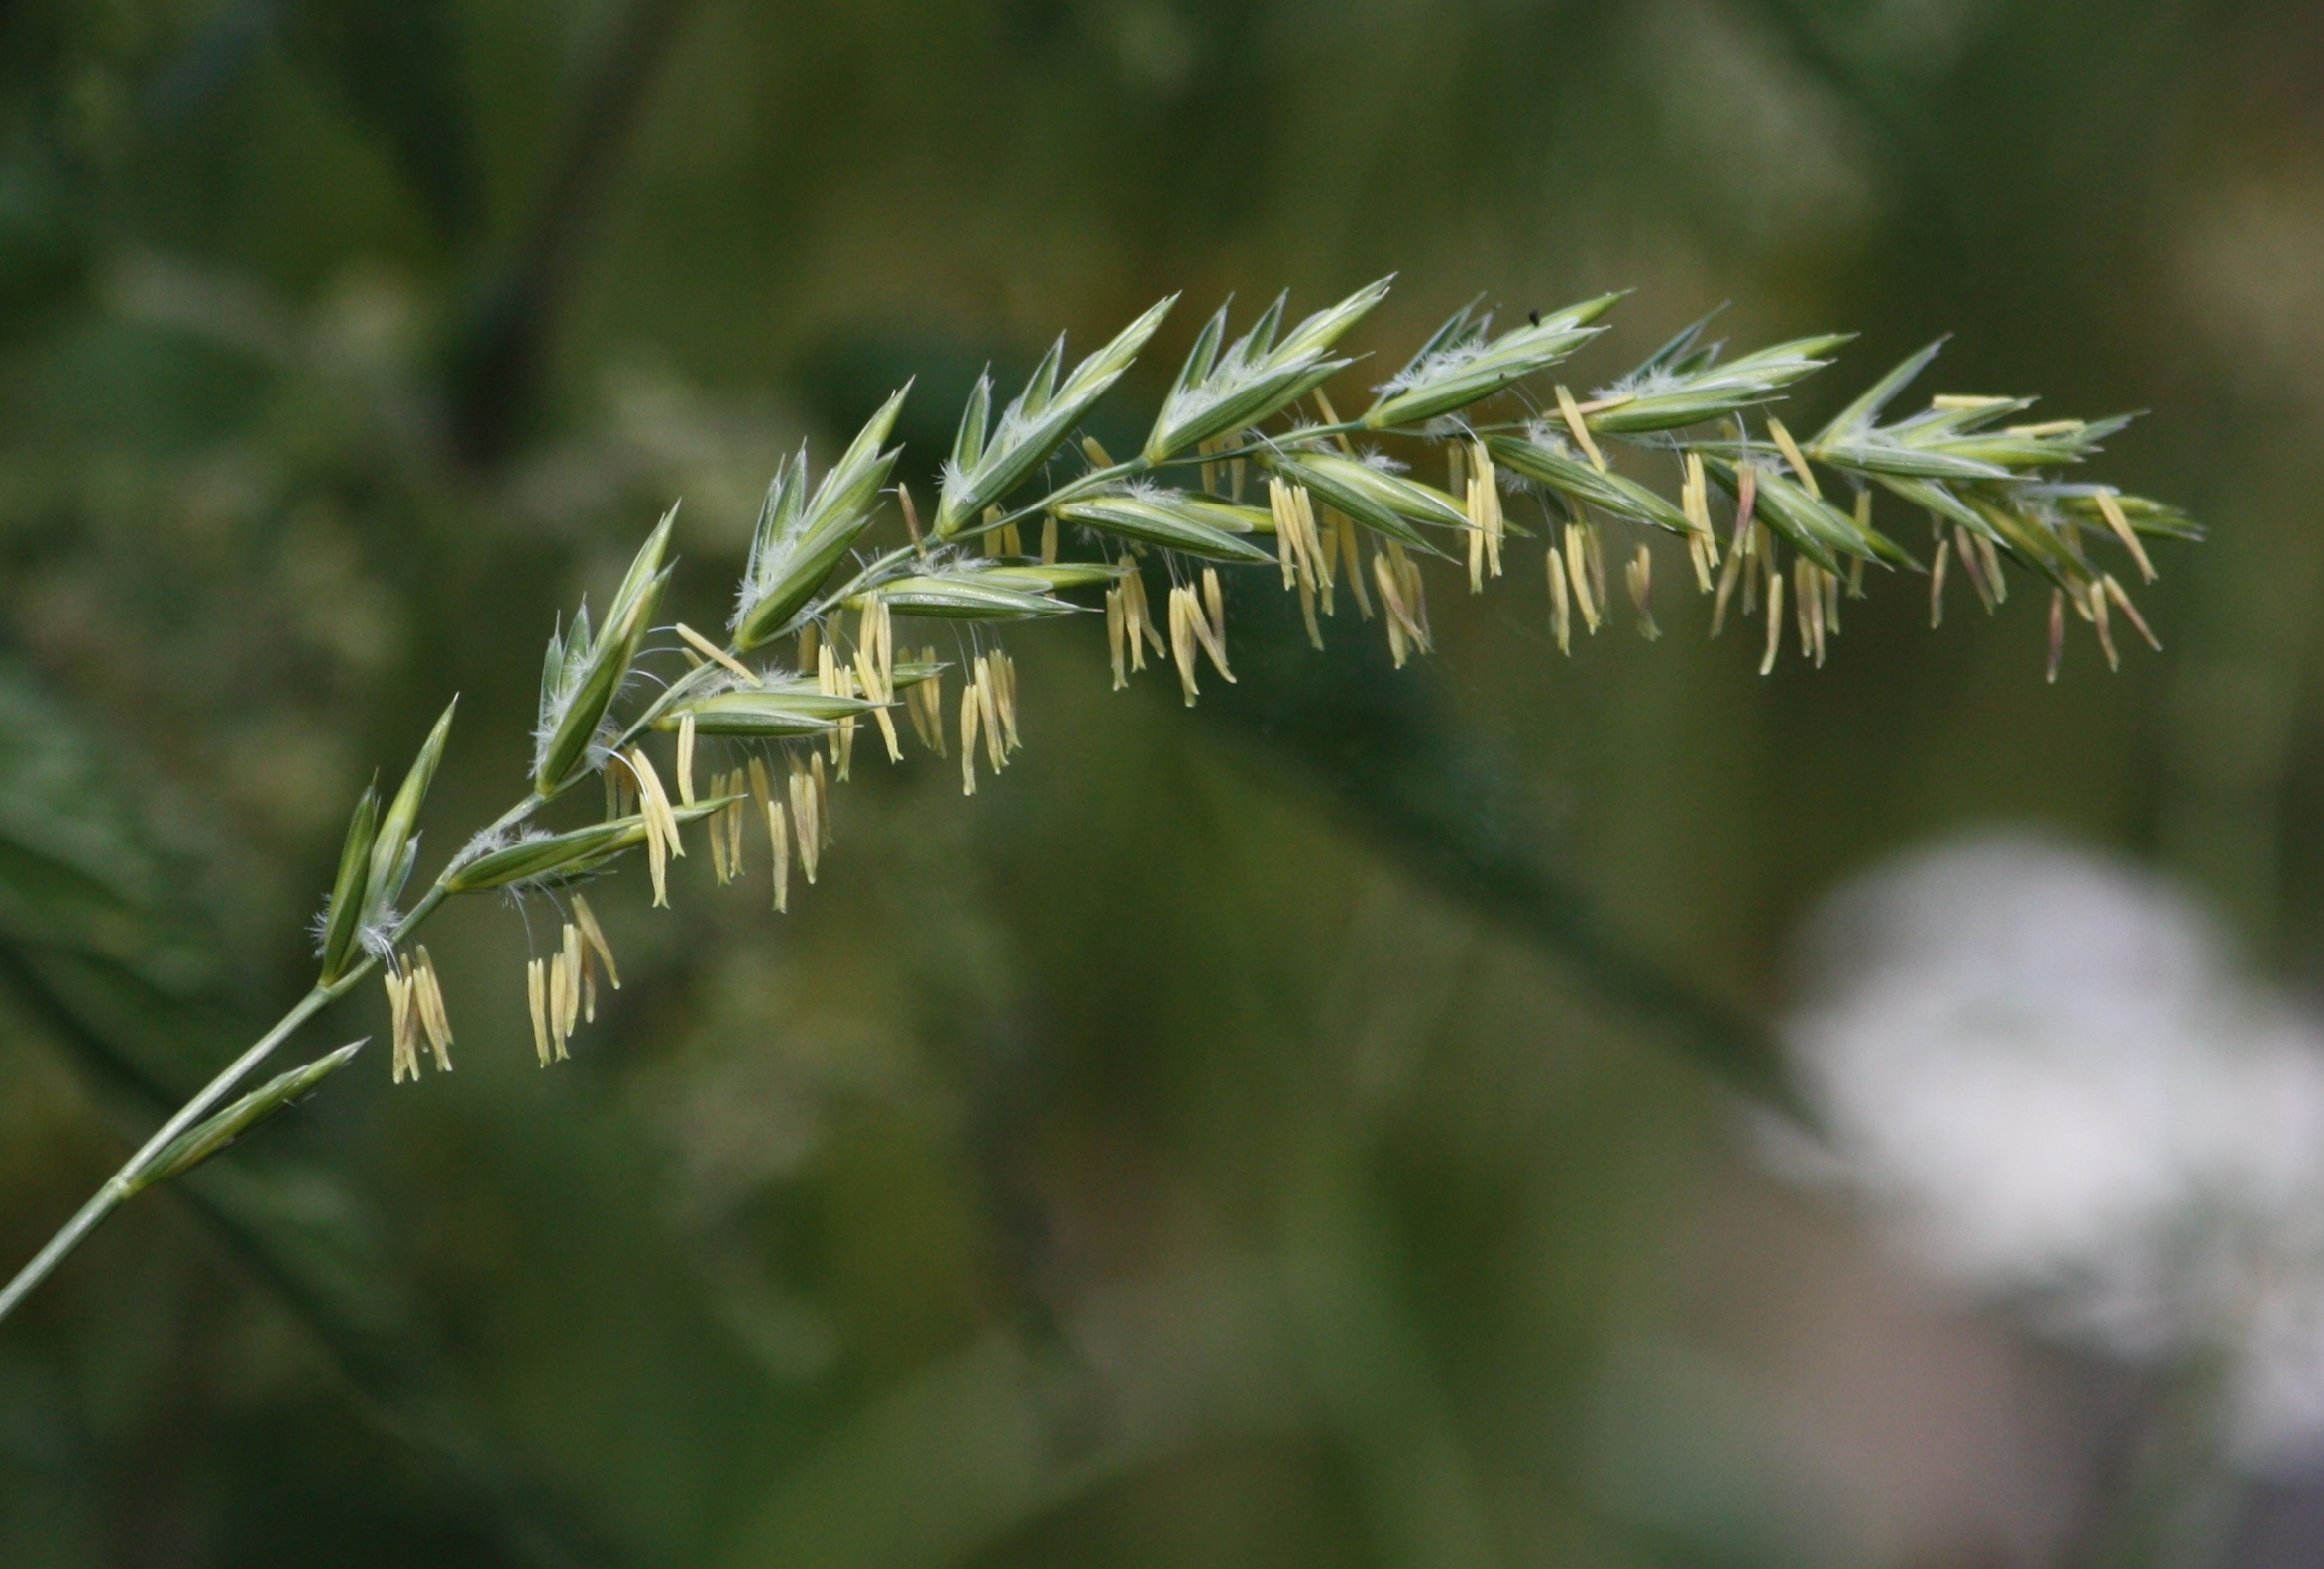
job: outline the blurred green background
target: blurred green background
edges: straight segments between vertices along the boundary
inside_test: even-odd
[[[2167,646],[2110,676],[2085,638],[2046,686],[2041,595],[1932,630],[1916,583],[1851,606],[1833,663],[1757,676],[1754,637],[1708,641],[1694,593],[1665,584],[1659,644],[1616,626],[1558,660],[1532,549],[1480,601],[1438,582],[1439,655],[1400,674],[1343,618],[1325,657],[1298,648],[1272,593],[1237,601],[1240,687],[1186,714],[1160,678],[1114,696],[1090,623],[1016,636],[1029,749],[970,801],[942,763],[858,764],[821,884],[773,916],[762,877],[715,890],[696,855],[652,915],[633,875],[598,899],[629,983],[558,1072],[531,1065],[519,914],[478,901],[435,926],[462,1071],[390,1091],[384,1050],[200,1177],[128,1208],[0,1334],[0,1563],[15,1565],[2017,1565],[2102,1558],[2153,1389],[1936,1300],[1883,1262],[1842,1207],[1782,1187],[1737,1140],[1738,1098],[1769,1097],[1790,929],[1835,878],[1963,822],[2031,819],[2157,860],[2212,901],[2266,968],[2304,991],[2324,956],[2315,499],[2324,480],[2324,11],[2293,0],[0,0],[0,1256],[27,1257],[162,1113],[309,983],[305,940],[353,795],[462,694],[422,870],[521,788],[541,640],[680,495],[678,616],[719,624],[766,477],[803,435],[822,458],[909,375],[905,470],[923,490],[978,368],[1021,375],[1060,327],[1084,348],[1165,292],[1188,300],[1094,428],[1134,436],[1202,316],[1228,293],[1312,308],[1389,271],[1399,285],[1354,343],[1392,363],[1478,291],[1508,313],[1635,286],[1580,375],[1607,379],[1710,306],[1738,343],[1849,328],[1864,336],[1798,398],[1803,429],[1907,351],[1947,330],[1946,390],[2044,393],[2050,412],[2155,411],[2114,445],[2107,477],[2187,506],[2213,539],[2161,550],[2147,613]],[[311,1036],[317,1048],[385,1026],[371,990]]]

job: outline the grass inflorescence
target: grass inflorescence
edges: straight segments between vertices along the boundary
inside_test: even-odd
[[[452,726],[448,707],[385,807],[375,783],[359,796],[317,931],[318,980],[291,1012],[168,1121],[2,1291],[4,1315],[124,1199],[190,1168],[308,1093],[357,1055],[345,1046],[225,1105],[231,1092],[319,1009],[380,970],[390,1006],[394,1083],[452,1070],[450,1010],[417,929],[447,897],[498,890],[547,896],[561,911],[556,947],[524,971],[537,1060],[549,1067],[596,1013],[599,975],[619,986],[614,956],[581,887],[642,848],[659,907],[691,827],[703,828],[718,882],[742,876],[752,839],[765,842],[773,909],[788,909],[793,869],[812,884],[831,843],[831,789],[849,779],[868,728],[888,761],[903,759],[904,736],[958,765],[966,795],[1022,747],[1017,677],[1003,628],[1102,606],[1114,687],[1162,662],[1191,706],[1205,675],[1234,682],[1222,571],[1264,572],[1296,597],[1313,646],[1344,604],[1384,637],[1396,667],[1432,651],[1426,562],[1445,559],[1481,594],[1527,537],[1540,549],[1550,630],[1562,652],[1612,622],[1614,567],[1637,629],[1656,637],[1654,535],[1677,542],[1716,636],[1734,616],[1765,622],[1759,668],[1772,671],[1787,641],[1817,666],[1872,573],[1925,576],[1935,624],[1956,574],[1990,611],[2020,575],[2048,590],[2052,680],[2071,616],[2090,625],[2109,665],[2119,664],[2115,620],[2156,641],[2108,557],[2152,582],[2146,538],[2199,538],[2197,526],[2169,504],[2067,479],[2127,419],[2024,421],[2030,397],[1938,395],[1917,413],[1889,414],[1940,346],[1916,353],[1804,439],[1770,409],[1848,340],[1818,335],[1727,358],[1699,321],[1612,384],[1581,392],[1547,374],[1604,332],[1613,293],[1500,329],[1473,306],[1455,313],[1353,416],[1341,417],[1326,386],[1356,363],[1341,341],[1388,292],[1385,280],[1288,326],[1280,297],[1236,337],[1224,306],[1201,329],[1140,450],[1119,461],[1080,429],[1091,409],[1135,362],[1176,301],[1162,300],[1067,372],[1062,337],[998,413],[989,374],[969,394],[926,528],[888,443],[909,387],[890,396],[820,479],[804,446],[779,467],[761,509],[723,643],[682,624],[656,634],[675,508],[653,529],[600,616],[583,606],[549,636],[528,790],[402,908],[419,849],[418,819]],[[591,779],[604,786],[600,820],[552,833],[535,816]],[[1931,521],[1930,548],[1917,554],[1877,524],[1880,495]],[[695,752],[705,736],[739,746],[747,759],[696,788]],[[640,706],[624,708],[642,661],[668,654],[686,667]],[[904,538],[869,549],[875,527],[892,514]],[[1425,471],[1383,451],[1380,442],[1434,457]],[[925,622],[952,622],[948,662]],[[669,783],[645,743],[666,735]],[[1619,454],[1676,497],[1615,466]]]

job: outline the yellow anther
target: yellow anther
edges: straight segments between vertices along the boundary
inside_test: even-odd
[[[1800,448],[1781,420],[1771,416],[1768,421],[1769,432],[1792,468],[1799,482],[1812,498],[1821,498],[1821,492],[1815,476]]]
[[[1608,472],[1608,466],[1569,389],[1561,384],[1554,389],[1562,416],[1578,444],[1588,456],[1594,468],[1603,473]]]
[[[679,635],[711,661],[719,664],[752,686],[764,685],[759,675],[682,621],[675,628]]]

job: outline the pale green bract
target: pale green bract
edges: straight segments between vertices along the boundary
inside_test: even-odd
[[[1061,335],[1037,368],[1024,391],[1005,407],[988,437],[986,425],[992,390],[989,375],[979,379],[964,415],[945,475],[934,527],[938,538],[951,538],[978,517],[985,508],[1002,501],[1046,462],[1096,401],[1130,366],[1175,303],[1175,295],[1153,306],[1102,348],[1082,361],[1060,387],[1057,383],[1065,342]]]
[[[1449,494],[1365,461],[1329,451],[1286,448],[1265,454],[1263,463],[1286,482],[1307,488],[1323,503],[1342,511],[1363,526],[1404,544],[1425,550],[1435,549],[1419,530],[1421,524],[1457,530],[1469,527],[1468,515]]]
[[[1229,311],[1224,304],[1204,327],[1164,401],[1141,456],[1155,464],[1271,418],[1316,389],[1353,361],[1333,358],[1330,351],[1340,338],[1386,296],[1391,280],[1383,279],[1300,322],[1278,343],[1274,341],[1288,295],[1278,297],[1246,334],[1220,353]]]
[[[1602,408],[1590,418],[1594,432],[1612,435],[1634,435],[1674,430],[1731,416],[1764,403],[1789,387],[1832,363],[1826,357],[1851,340],[1852,335],[1830,334],[1790,341],[1719,363],[1721,345],[1696,346],[1709,318],[1691,325],[1629,376],[1592,394]]]
[[[818,590],[875,516],[881,488],[886,484],[898,453],[881,451],[910,388],[895,392],[863,427],[847,450],[809,498],[807,446],[779,467],[757,521],[731,626],[737,651],[751,651],[795,630]]]
[[[1617,473],[1600,471],[1574,455],[1558,436],[1544,425],[1529,432],[1525,437],[1495,436],[1488,438],[1487,447],[1496,461],[1578,504],[1596,507],[1614,516],[1675,533],[1687,533],[1689,525],[1681,511],[1659,494]]]
[[[1271,564],[1274,557],[1240,537],[1254,531],[1264,514],[1175,491],[1145,490],[1103,494],[1070,502],[1056,508],[1056,516],[1128,541],[1216,561]]]
[[[1003,578],[995,573],[966,564],[951,569],[907,574],[879,583],[876,594],[896,613],[944,619],[1009,621],[1072,614],[1076,607],[1020,578]]]
[[[1376,430],[1418,424],[1468,406],[1556,364],[1605,329],[1592,325],[1623,296],[1609,292],[1490,339],[1491,316],[1476,316],[1473,305],[1451,317],[1395,377],[1380,389],[1382,395],[1364,417],[1363,424]]]
[[[657,525],[633,561],[594,637],[585,604],[566,633],[551,635],[544,664],[534,770],[534,792],[546,800],[593,771],[591,750],[607,713],[623,686],[643,644],[670,571],[663,563],[677,510],[674,505]]]
[[[348,1065],[366,1042],[359,1039],[316,1060],[277,1076],[199,1123],[161,1148],[125,1179],[128,1192],[134,1193],[183,1175],[223,1151],[258,1126],[306,1097],[327,1078]]]
[[[641,814],[630,814],[561,834],[536,835],[458,862],[444,875],[443,884],[448,893],[471,893],[522,884],[571,880],[596,872],[619,854],[645,843],[648,820]],[[730,798],[723,797],[674,809],[674,816],[681,825],[699,821],[729,804]]]

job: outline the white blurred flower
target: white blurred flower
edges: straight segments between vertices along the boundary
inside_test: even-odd
[[[1786,1026],[1796,1064],[1831,1134],[1827,1171],[1864,1194],[1919,1263],[1974,1291],[2026,1306],[2046,1330],[2135,1360],[2205,1357],[2226,1370],[2233,1439],[2244,1462],[2268,1470],[2324,1456],[2324,1029],[2232,970],[2212,930],[2182,895],[2151,873],[2027,835],[1960,840],[1878,872],[1836,893],[1808,927],[1803,1005]]]

